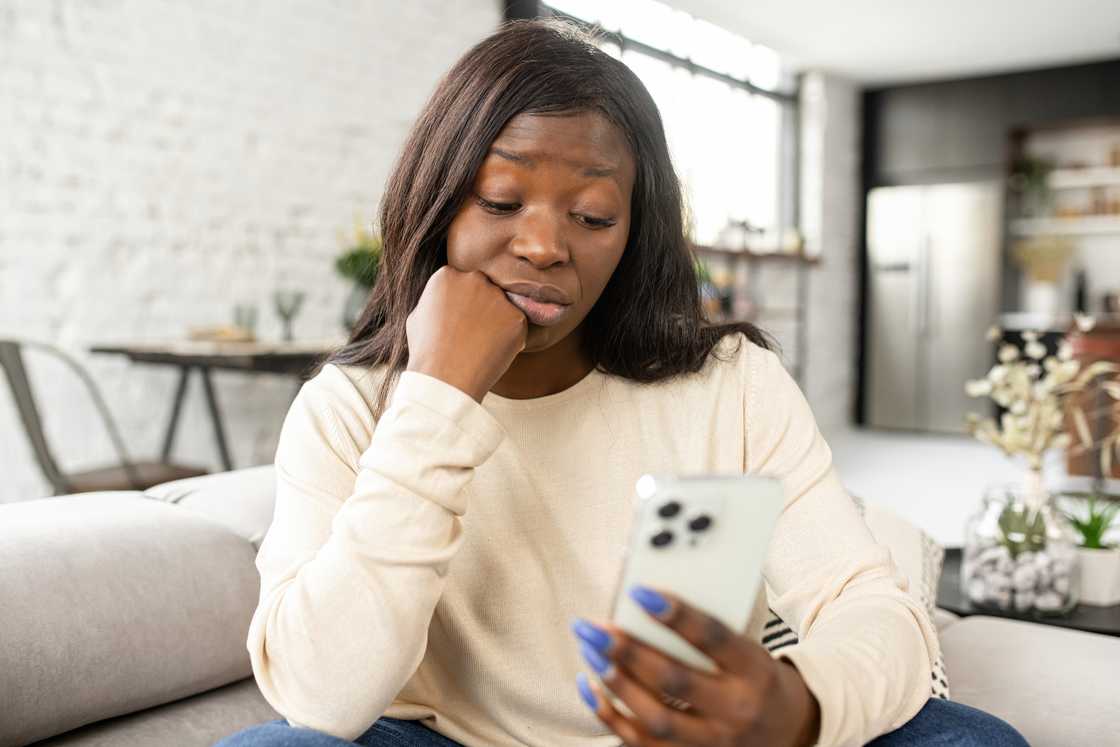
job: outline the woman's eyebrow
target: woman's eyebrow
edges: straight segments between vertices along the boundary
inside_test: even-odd
[[[582,175],[590,177],[609,177],[616,173],[616,167],[609,165],[590,165],[583,162],[564,158],[563,162],[575,168],[582,169]],[[489,152],[512,162],[532,168],[536,165],[536,160],[526,154],[509,151],[492,145]]]

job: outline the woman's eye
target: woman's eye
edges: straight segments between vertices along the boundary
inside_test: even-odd
[[[501,214],[511,213],[520,207],[518,203],[500,203],[487,200],[479,196],[477,199],[478,203],[485,209],[490,212]]]
[[[589,227],[594,228],[606,228],[615,225],[616,221],[613,219],[605,219],[584,215],[577,215],[577,220]]]

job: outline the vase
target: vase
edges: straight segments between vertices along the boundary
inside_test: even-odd
[[[1023,307],[1024,311],[1051,316],[1055,316],[1060,313],[1062,305],[1061,292],[1058,283],[1029,279],[1025,288]]]
[[[1084,604],[1100,606],[1109,606],[1120,604],[1120,549],[1113,548],[1103,549],[1095,549],[1080,547],[1078,551],[1080,566],[1080,601]]]
[[[1080,591],[1077,545],[1078,536],[1068,521],[1055,506],[1038,472],[1030,471],[1021,484],[994,486],[986,491],[981,507],[967,522],[961,570],[961,587],[973,606],[1032,616],[1063,616],[1078,603]]]
[[[369,300],[371,288],[359,283],[354,283],[345,303],[342,320],[343,327],[347,335],[352,332]]]

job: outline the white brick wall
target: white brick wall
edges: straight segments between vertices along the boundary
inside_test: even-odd
[[[500,23],[500,0],[390,3],[384,1],[244,3],[138,0],[94,3],[0,0],[0,334],[51,341],[78,355],[99,382],[135,456],[157,454],[175,383],[174,371],[84,353],[94,342],[180,338],[188,325],[230,322],[234,303],[258,304],[260,337],[273,340],[281,330],[269,297],[277,287],[299,287],[309,294],[295,327],[299,337],[335,336],[347,286],[333,274],[332,259],[339,250],[338,232],[373,218],[380,191],[408,127],[438,78],[463,51]],[[859,89],[842,80],[815,74],[807,76],[802,103],[802,216],[809,247],[819,247],[825,260],[811,271],[806,392],[826,433],[850,421],[855,337],[859,122]],[[294,385],[292,379],[218,372],[214,377],[236,466],[269,462]],[[67,469],[95,466],[113,458],[108,441],[86,396],[59,366],[30,360],[55,448]],[[0,385],[0,446],[6,478],[0,481],[0,502],[47,494],[5,387]],[[219,469],[199,382],[194,381],[184,408],[175,458]]]
[[[78,354],[100,384],[134,454],[153,457],[159,448],[175,380],[174,371],[84,353],[94,342],[182,337],[187,326],[231,321],[235,302],[259,305],[258,335],[267,340],[280,336],[269,294],[278,287],[301,288],[309,294],[295,328],[299,337],[336,336],[347,287],[333,273],[332,260],[340,249],[338,233],[373,218],[385,179],[412,120],[440,76],[463,51],[499,25],[500,0],[409,0],[294,0],[285,3],[212,0],[0,1],[0,335],[42,339]],[[268,462],[294,386],[291,379],[218,372],[215,379],[236,466]],[[61,369],[30,361],[51,435],[65,469],[94,466],[113,458],[107,438],[86,398]],[[0,386],[0,450],[3,456],[0,502],[47,494],[5,386]],[[198,382],[188,391],[175,458],[219,469]]]
[[[855,382],[855,353],[857,341],[859,216],[860,197],[861,93],[855,84],[824,73],[806,74],[801,91],[801,220],[809,251],[820,251],[821,263],[810,269],[805,391],[820,426],[826,435],[851,424]]]

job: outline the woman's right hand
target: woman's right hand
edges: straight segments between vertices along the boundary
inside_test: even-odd
[[[514,359],[525,347],[528,323],[524,314],[508,300],[503,290],[480,271],[464,272],[445,265],[430,277],[415,308],[406,319],[406,331],[409,353],[406,369],[426,374],[457,387],[479,402],[508,369]]]

